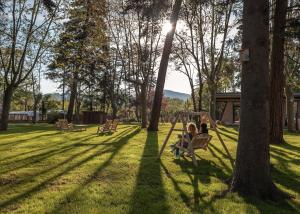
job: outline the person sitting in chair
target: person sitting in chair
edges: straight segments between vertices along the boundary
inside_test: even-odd
[[[201,122],[200,128],[200,132],[198,134],[199,136],[203,136],[204,137],[208,136],[208,130],[207,125],[204,121],[202,124]],[[199,146],[205,150],[207,149],[207,142],[204,142]]]
[[[206,123],[201,123],[200,127],[200,131],[199,134],[208,134],[208,130],[207,125]]]
[[[193,123],[189,123],[187,128],[188,134],[184,135],[185,136],[179,135],[178,134],[179,141],[175,144],[171,145],[172,153],[173,151],[177,159],[180,155],[180,151],[178,147],[182,147],[187,149],[189,145],[189,141],[190,140],[191,141],[195,135],[196,136],[198,134],[198,130],[195,124]],[[189,138],[189,140],[187,139]],[[182,138],[183,137],[183,140]]]

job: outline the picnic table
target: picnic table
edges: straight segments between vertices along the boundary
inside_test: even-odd
[[[75,124],[73,125],[74,127],[73,126],[74,130],[79,131],[86,131],[88,126],[87,125],[79,124]]]

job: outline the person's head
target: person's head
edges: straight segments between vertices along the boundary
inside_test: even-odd
[[[196,125],[193,123],[189,123],[188,125],[188,129],[187,127],[189,133],[193,134],[191,135],[196,135],[198,131]]]
[[[201,126],[201,133],[208,133],[208,131],[207,124],[205,123],[201,123],[200,128]]]

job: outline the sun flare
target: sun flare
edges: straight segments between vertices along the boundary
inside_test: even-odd
[[[162,33],[165,34],[166,34],[172,30],[172,23],[171,25],[170,21],[165,21],[162,27]],[[182,31],[184,28],[184,23],[180,21],[178,21],[176,26],[176,30],[178,31]]]

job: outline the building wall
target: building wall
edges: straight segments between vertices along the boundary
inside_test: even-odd
[[[233,102],[229,101],[226,104],[226,105],[222,118],[222,123],[227,124],[232,124],[234,123],[233,118]]]

